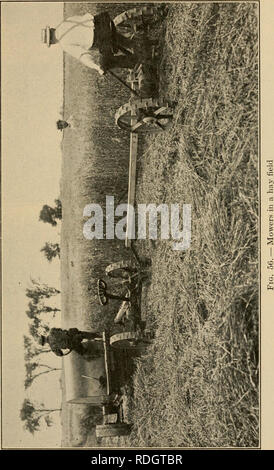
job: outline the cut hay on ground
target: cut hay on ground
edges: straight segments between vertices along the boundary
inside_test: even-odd
[[[144,357],[139,359],[134,377],[134,394],[128,402],[127,415],[134,424],[127,446],[147,447],[222,446],[257,446],[259,441],[258,358],[258,52],[258,12],[256,3],[194,3],[170,4],[162,37],[163,49],[161,76],[161,94],[176,102],[173,126],[169,132],[146,139],[146,151],[138,161],[137,203],[165,203],[192,204],[192,239],[190,249],[185,253],[172,250],[172,241],[136,241],[137,251],[152,258],[152,279],[142,308],[149,326],[155,331],[155,341]],[[79,124],[77,132],[66,132],[63,145],[62,203],[64,208],[61,239],[62,291],[63,324],[83,328],[101,328],[110,325],[118,306],[111,304],[107,310],[97,304],[95,279],[102,277],[107,264],[128,256],[120,241],[105,240],[87,241],[82,237],[83,207],[90,202],[104,203],[105,195],[113,195],[125,203],[127,186],[129,138],[113,126],[114,111],[129,98],[117,84],[101,81],[90,71],[80,67],[74,59],[66,58],[65,110],[68,115],[73,114]],[[95,5],[67,3],[67,16],[92,11]],[[77,438],[81,430],[78,424],[74,431]],[[124,10],[129,6],[120,4],[114,7]],[[64,419],[64,431],[70,421]],[[83,443],[88,441],[85,428]]]
[[[192,207],[192,246],[185,254],[172,250],[172,241],[143,242],[142,252],[152,255],[152,281],[144,310],[149,324],[156,332],[156,340],[146,356],[139,360],[134,380],[134,398],[131,412],[134,425],[130,444],[137,446],[258,446],[258,248],[257,244],[258,200],[258,94],[257,8],[256,4],[242,4],[174,5],[170,7],[166,30],[162,80],[163,92],[171,99],[177,102],[174,125],[171,131],[151,140],[144,158],[138,186],[138,202],[169,203],[189,203]]]

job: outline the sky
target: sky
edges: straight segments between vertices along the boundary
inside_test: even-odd
[[[59,372],[53,372],[44,378],[39,378],[28,394],[24,389],[23,333],[27,333],[27,318],[25,314],[27,304],[25,289],[30,283],[30,278],[38,279],[60,289],[60,268],[58,260],[48,263],[40,250],[46,241],[58,241],[60,229],[38,221],[40,210],[44,204],[54,205],[54,199],[58,198],[60,189],[61,163],[61,133],[57,131],[56,125],[63,99],[62,67],[63,59],[62,52],[56,47],[49,48],[41,42],[41,29],[47,25],[57,25],[63,18],[63,3],[27,3],[7,2],[2,4],[2,183],[3,230],[3,296],[2,395],[2,444],[4,448],[52,447],[60,447],[61,431],[58,411],[54,427],[44,429],[33,436],[24,430],[19,417],[19,413],[23,400],[27,396],[51,406],[60,405],[61,399],[59,384]],[[60,359],[52,357],[52,364],[60,365]]]

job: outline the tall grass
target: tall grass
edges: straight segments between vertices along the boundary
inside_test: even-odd
[[[165,35],[165,47],[162,65],[162,92],[177,102],[173,128],[148,142],[138,186],[137,201],[143,202],[192,204],[192,235],[191,248],[185,253],[172,251],[172,241],[142,242],[143,252],[152,254],[152,281],[143,310],[146,314],[148,325],[156,331],[156,339],[145,356],[138,360],[131,411],[134,428],[131,437],[131,445],[138,446],[204,447],[227,446],[257,446],[259,434],[258,379],[258,248],[257,243],[258,199],[258,96],[257,5],[244,3],[234,4],[190,4],[170,6]]]
[[[87,204],[98,203],[104,208],[106,195],[115,196],[115,203],[127,201],[128,162],[129,156],[129,136],[115,126],[114,115],[117,108],[128,101],[130,93],[108,77],[100,78],[97,73],[80,64],[77,60],[65,54],[64,59],[64,118],[74,115],[75,129],[65,129],[62,144],[62,165],[61,196],[63,215],[61,233],[61,273],[62,323],[64,327],[78,327],[79,329],[99,331],[112,325],[114,314],[119,309],[116,301],[105,307],[99,305],[96,289],[97,278],[104,277],[104,269],[109,263],[117,261],[129,256],[121,240],[86,240],[83,235],[83,225],[86,220],[83,216],[83,209]],[[66,393],[63,379],[62,434],[62,442],[64,446],[87,445],[94,445],[94,428],[89,421],[93,411],[86,407],[66,404]],[[97,4],[85,2],[79,3],[64,3],[64,18],[89,12],[93,14],[108,9],[112,18],[129,8],[127,4]],[[90,427],[90,435],[87,436],[87,427]]]
[[[152,257],[152,278],[142,309],[148,325],[155,331],[155,340],[146,354],[136,362],[133,399],[129,401],[128,415],[134,424],[128,446],[181,446],[257,446],[259,434],[258,383],[258,250],[257,242],[258,204],[258,29],[257,3],[196,3],[169,4],[168,16],[161,32],[163,47],[160,82],[161,94],[176,102],[173,125],[169,131],[155,137],[150,137],[143,143],[146,150],[138,162],[137,202],[192,204],[192,247],[185,253],[172,250],[172,241],[137,241],[137,250]],[[95,283],[108,263],[129,256],[120,241],[103,240],[87,241],[82,234],[84,205],[93,202],[104,204],[106,194],[113,195],[122,202],[126,201],[129,137],[113,126],[114,111],[128,99],[128,94],[117,84],[99,79],[95,73],[81,66],[73,59],[65,57],[65,112],[74,115],[79,124],[76,132],[66,131],[63,143],[63,173],[61,193],[63,208],[61,251],[63,321],[66,325],[98,329],[110,325],[117,306],[113,303],[106,309],[98,305]],[[68,4],[64,5],[66,16],[95,10],[95,4]],[[128,8],[129,4],[99,5],[111,9],[112,16]]]
[[[116,127],[114,120],[114,115],[117,109],[129,100],[129,92],[110,77],[100,77],[98,73],[86,67],[66,54],[64,60],[64,109],[65,117],[73,115],[76,125],[75,130],[65,131],[62,146],[63,154],[61,192],[63,215],[61,238],[62,305],[64,325],[72,325],[87,329],[104,329],[112,324],[113,314],[118,308],[117,302],[112,302],[109,306],[100,307],[96,293],[96,280],[104,275],[104,269],[108,264],[130,256],[124,247],[124,242],[119,240],[85,240],[83,233],[83,225],[87,219],[83,217],[83,209],[89,203],[99,203],[104,210],[106,195],[115,196],[115,204],[127,201],[129,149],[129,135]],[[93,3],[65,3],[63,16],[68,17],[89,12],[93,14],[107,9],[112,18],[129,8],[128,4],[94,4]]]

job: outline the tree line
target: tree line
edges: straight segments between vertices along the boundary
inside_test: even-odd
[[[49,321],[53,319],[60,310],[60,309],[49,304],[49,299],[61,293],[57,288],[49,286],[31,278],[31,285],[26,288],[26,296],[28,300],[28,305],[25,313],[29,319],[29,336],[24,335],[23,339],[24,343],[25,377],[24,386],[26,390],[40,377],[55,371],[60,371],[62,368],[49,366],[45,360],[45,355],[51,351],[50,348],[44,348],[38,342],[39,336],[48,334],[50,330]],[[24,424],[24,428],[32,434],[40,428],[42,421],[48,426],[52,426],[52,421],[51,414],[56,411],[60,411],[60,408],[56,409],[46,407],[43,403],[34,403],[29,398],[25,398],[20,411],[20,417]],[[44,205],[41,210],[39,216],[40,221],[51,224],[53,227],[57,226],[57,222],[62,219],[62,205],[60,199],[55,199],[55,206]],[[46,259],[50,262],[55,258],[60,258],[60,245],[57,243],[46,242],[40,251],[44,253]]]
[[[55,205],[56,206],[52,207],[48,205],[44,205],[40,211],[39,220],[45,223],[49,223],[51,225],[55,227],[57,225],[57,221],[62,219],[62,205],[60,199],[55,199]],[[50,262],[55,258],[60,258],[60,245],[57,243],[46,242],[40,251],[45,255],[46,259]]]

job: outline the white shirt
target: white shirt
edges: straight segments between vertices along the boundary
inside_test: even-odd
[[[94,16],[87,12],[84,16],[74,16],[67,19],[56,27],[55,35],[58,42],[64,51],[79,60],[87,66],[96,70],[101,74],[101,68],[95,64],[92,58],[92,52],[88,50],[93,45],[94,39]]]

